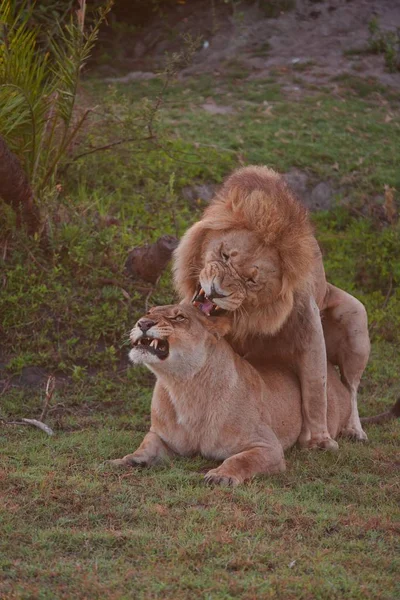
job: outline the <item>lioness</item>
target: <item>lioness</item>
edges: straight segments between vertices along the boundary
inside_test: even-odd
[[[174,262],[175,282],[183,302],[194,301],[208,315],[225,309],[232,317],[232,331],[229,340],[235,350],[244,356],[252,353],[264,357],[267,362],[272,358],[291,366],[297,373],[301,383],[303,426],[300,443],[305,446],[336,450],[337,444],[329,434],[327,424],[327,359],[340,368],[342,381],[351,395],[351,413],[342,433],[360,440],[367,439],[360,422],[357,405],[357,389],[368,359],[370,348],[366,312],[363,305],[350,295],[326,282],[321,254],[305,208],[295,199],[282,177],[269,168],[252,166],[240,169],[230,176],[201,219],[186,232],[175,252]]]
[[[147,315],[139,320],[130,335],[133,346],[129,357],[134,364],[144,364],[158,376],[151,407],[151,428],[138,449],[134,453],[112,462],[117,465],[152,465],[174,455],[189,456],[199,454],[205,457],[224,461],[221,466],[208,472],[205,477],[207,482],[219,484],[237,485],[257,474],[271,474],[286,470],[283,451],[296,443],[302,428],[301,394],[298,379],[291,371],[275,364],[264,364],[257,369],[235,352],[227,341],[221,337],[229,330],[229,319],[207,317],[193,306],[183,304],[152,308]],[[340,381],[333,366],[328,363],[328,430],[333,439],[342,431],[348,421],[351,410],[350,393]]]

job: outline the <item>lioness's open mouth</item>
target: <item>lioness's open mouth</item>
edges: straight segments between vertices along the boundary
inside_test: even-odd
[[[144,336],[134,342],[133,346],[142,350],[145,352],[148,352],[156,356],[161,360],[163,360],[167,358],[169,354],[169,345],[168,341],[155,338],[151,338]]]
[[[198,288],[196,293],[192,301],[193,305],[200,309],[202,312],[208,316],[218,316],[224,314],[226,311],[217,305],[209,298],[208,298],[200,284],[198,284]]]

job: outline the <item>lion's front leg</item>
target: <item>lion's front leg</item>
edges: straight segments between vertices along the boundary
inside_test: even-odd
[[[174,453],[161,439],[156,433],[150,431],[146,435],[138,449],[134,453],[126,455],[123,458],[110,461],[114,466],[152,466],[170,458]]]
[[[304,333],[304,348],[299,357],[297,366],[301,385],[303,426],[299,439],[299,445],[309,448],[319,448],[333,451],[338,449],[338,444],[330,436],[327,425],[327,360],[324,336],[319,310],[314,299],[311,299],[309,309],[306,314],[306,325],[307,329]]]

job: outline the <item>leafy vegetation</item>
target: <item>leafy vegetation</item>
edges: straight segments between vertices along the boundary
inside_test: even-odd
[[[378,17],[374,17],[369,24],[369,47],[370,51],[379,54],[383,54],[387,68],[391,73],[400,70],[400,29],[398,28],[394,31],[382,31],[380,25]]]
[[[99,10],[98,16],[89,31],[85,31],[85,2],[80,2],[80,9],[72,14],[71,19],[58,32],[58,36],[49,42],[49,53],[38,52],[37,31],[29,27],[29,13],[18,12],[11,0],[2,0],[0,7],[0,20],[2,35],[2,43],[0,47],[0,130],[10,149],[20,158],[25,173],[36,194],[40,195],[53,185],[61,159],[64,157],[85,121],[90,111],[77,115],[75,109],[80,73],[88,59],[96,41],[100,27],[111,8],[111,1]]]
[[[164,83],[158,79],[113,87],[92,75],[77,96],[97,103],[96,126],[77,137],[73,156],[84,155],[57,173],[55,193],[46,200],[45,215],[48,226],[48,248],[16,231],[8,206],[0,206],[1,232],[0,264],[2,357],[1,417],[0,510],[0,596],[6,598],[200,598],[371,599],[392,600],[397,594],[396,516],[398,512],[397,450],[398,423],[370,427],[368,446],[341,441],[339,455],[289,451],[287,473],[273,478],[260,478],[236,490],[208,489],[201,476],[211,465],[203,459],[177,459],[172,465],[144,471],[113,472],[105,462],[135,449],[149,425],[149,407],[153,379],[145,369],[126,369],[127,333],[148,302],[154,304],[170,303],[174,298],[169,271],[155,289],[129,279],[122,268],[129,248],[168,233],[181,235],[202,209],[202,200],[187,200],[184,191],[195,183],[218,183],[234,166],[251,162],[266,163],[283,172],[295,165],[317,181],[328,180],[337,191],[335,209],[313,215],[317,236],[322,246],[329,280],[359,297],[368,308],[373,353],[360,391],[360,412],[367,415],[383,410],[399,396],[400,240],[396,200],[400,183],[395,160],[400,129],[397,95],[371,81],[353,81],[339,80],[336,95],[310,88],[298,102],[288,100],[273,76],[264,82],[239,77],[237,63],[216,79],[204,76],[178,82],[165,90],[160,108],[156,143],[117,145],[92,153],[87,152],[130,134],[124,124],[137,121],[144,105],[155,106]],[[47,419],[57,434],[52,438],[27,427],[5,424],[7,420],[41,415],[43,388],[13,385],[35,366],[59,376]],[[211,115],[202,106],[212,100],[231,109],[224,114]]]

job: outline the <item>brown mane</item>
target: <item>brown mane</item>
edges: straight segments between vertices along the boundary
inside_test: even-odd
[[[254,232],[265,246],[274,246],[279,251],[284,277],[284,287],[281,291],[300,289],[307,284],[313,270],[318,250],[306,209],[294,196],[281,176],[268,167],[251,166],[237,170],[228,178],[211,204],[205,211],[202,220],[197,223],[186,233],[174,255],[174,270],[176,287],[183,297],[188,298],[194,291],[198,278],[197,270],[200,266],[203,253],[202,248],[208,232],[244,229]]]

